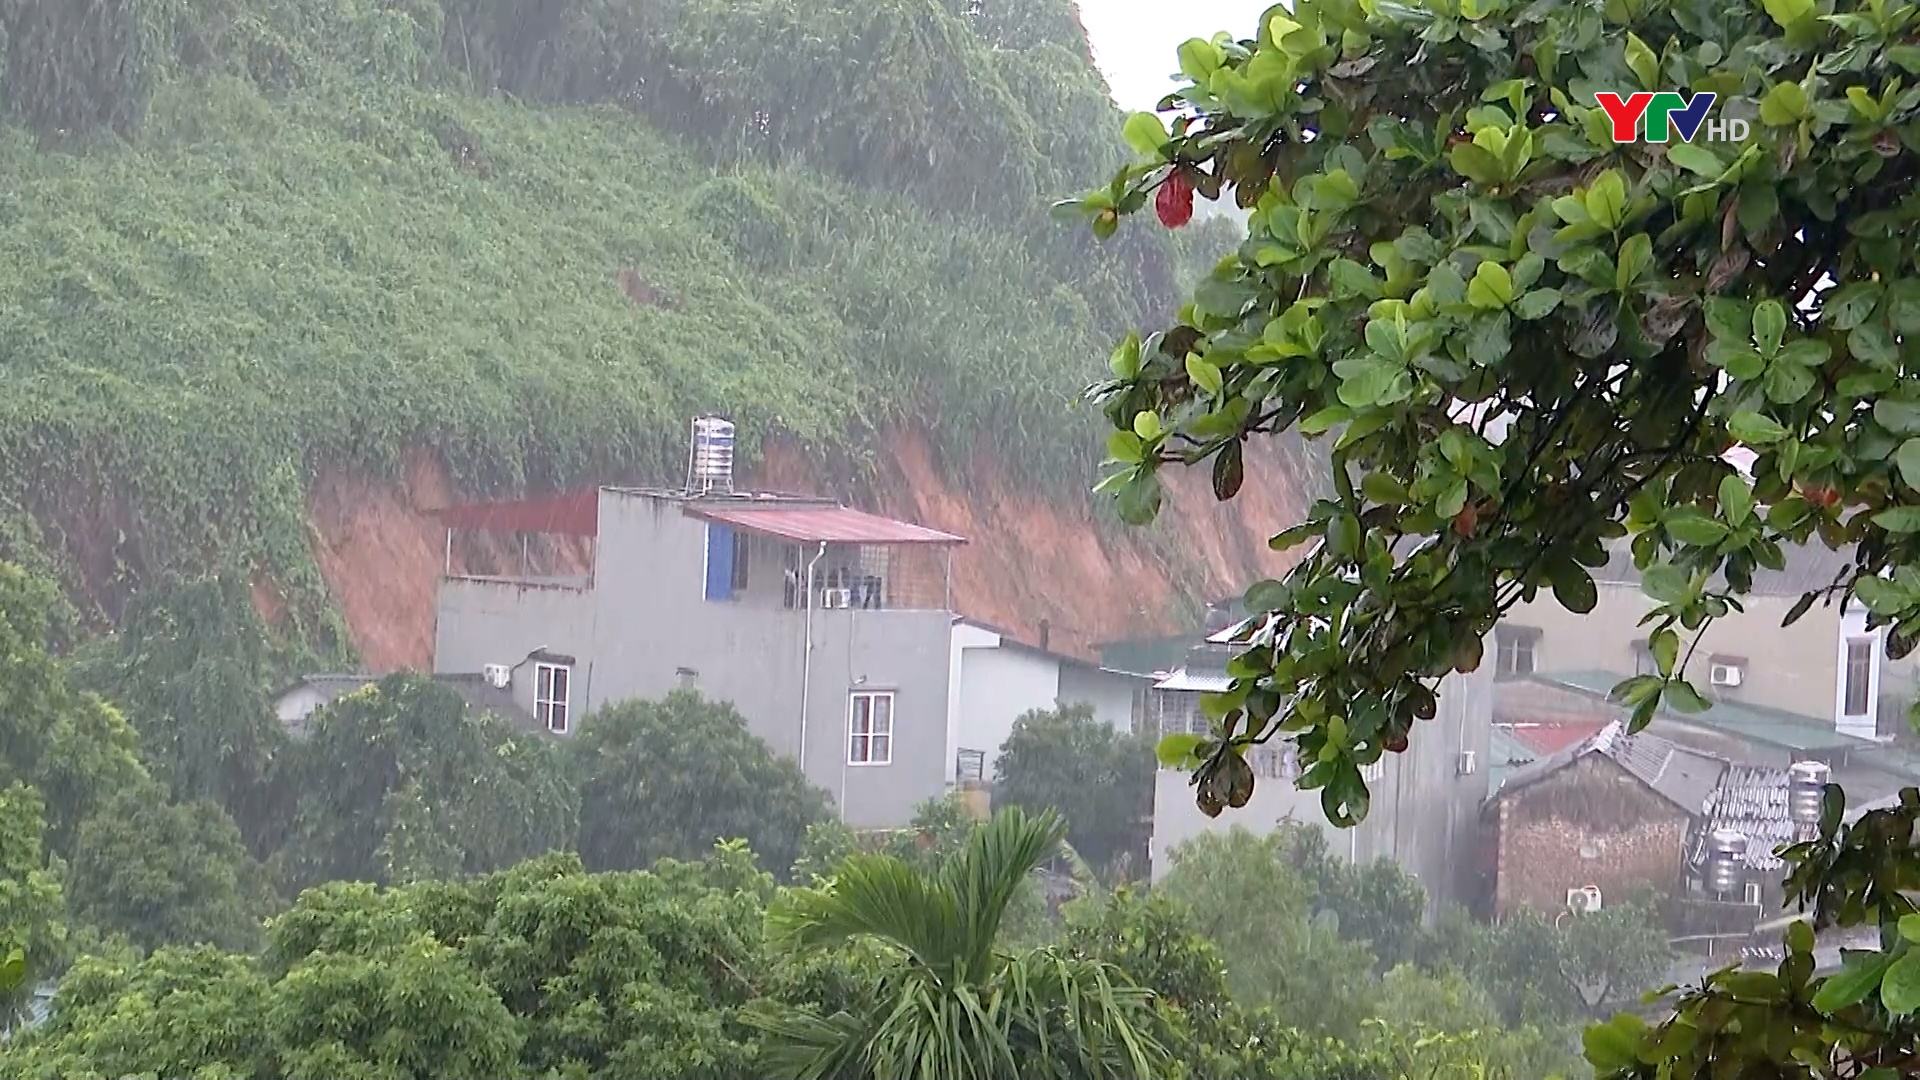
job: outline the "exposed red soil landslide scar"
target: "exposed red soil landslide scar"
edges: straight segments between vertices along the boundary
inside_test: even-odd
[[[1091,658],[1096,641],[1180,631],[1176,616],[1183,595],[1211,599],[1241,590],[1252,581],[1284,572],[1295,556],[1271,552],[1266,539],[1304,516],[1308,498],[1294,465],[1269,446],[1248,449],[1247,483],[1233,502],[1216,503],[1204,469],[1170,470],[1161,520],[1150,530],[1102,529],[1084,504],[1044,497],[1008,474],[989,452],[975,453],[962,485],[941,472],[927,439],[915,431],[889,436],[881,468],[864,490],[873,510],[962,535],[970,541],[954,557],[953,597],[961,614],[1001,627],[1026,642],[1038,643],[1044,622],[1050,648]],[[444,470],[429,452],[410,454],[403,484],[375,482],[340,472],[322,473],[308,493],[315,556],[367,669],[378,672],[431,666],[435,591],[445,558],[444,534],[431,512],[456,501]],[[746,479],[760,488],[829,494],[847,487],[792,447],[774,444]]]

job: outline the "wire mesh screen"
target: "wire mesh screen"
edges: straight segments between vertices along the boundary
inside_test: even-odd
[[[948,605],[948,549],[929,545],[830,545],[817,561],[805,555],[799,546],[788,547],[783,601],[787,607],[806,606],[810,577],[812,606],[822,609],[872,609],[945,610]]]

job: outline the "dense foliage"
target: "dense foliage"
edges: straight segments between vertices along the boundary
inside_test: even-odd
[[[742,839],[770,866],[783,871],[801,856],[809,828],[832,815],[828,794],[810,783],[792,760],[777,754],[747,728],[745,719],[729,704],[706,702],[694,691],[677,690],[661,701],[632,701],[594,713],[567,749],[580,795],[579,849],[586,864],[595,870],[644,869],[660,858],[698,859],[720,840]]]
[[[1073,406],[1106,339],[1126,325],[1172,311],[1178,267],[1210,261],[1233,240],[1138,237],[1105,249],[1046,220],[1046,203],[1122,160],[1112,109],[1067,0],[973,7],[926,0],[673,0],[643,4],[494,0],[318,5],[289,0],[6,0],[0,29],[16,59],[6,65],[0,149],[11,182],[0,204],[0,343],[9,411],[0,416],[0,558],[57,556],[89,615],[118,616],[131,583],[216,564],[253,568],[321,647],[340,646],[307,545],[307,485],[328,465],[391,475],[410,449],[428,447],[469,493],[675,476],[689,414],[723,409],[739,420],[744,461],[776,432],[858,472],[894,426],[923,428],[939,450],[969,456],[986,441],[1016,475],[1070,493],[1094,470],[1090,414]]]
[[[286,883],[295,889],[337,880],[401,883],[504,868],[539,853],[570,846],[578,821],[578,796],[566,772],[559,747],[539,736],[516,730],[503,718],[471,709],[459,692],[423,676],[394,675],[316,712],[306,737],[294,743],[275,764],[275,779],[288,804],[285,832],[276,857]]]
[[[135,946],[149,950],[175,943],[209,943],[229,949],[248,949],[258,944],[261,920],[277,906],[267,871],[251,857],[232,818],[217,804],[204,799],[175,803],[158,784],[146,783],[115,793],[96,815],[82,825],[65,880],[73,917],[82,924],[121,934]]]
[[[984,1080],[1016,1074],[1053,1080],[1160,1076],[1167,1067],[1166,1050],[1150,1032],[1151,996],[1107,962],[1049,948],[1008,955],[998,947],[1002,918],[1028,875],[1064,841],[1067,824],[1050,810],[1032,819],[1016,808],[997,812],[931,875],[889,855],[850,855],[822,885],[791,891],[768,914],[774,944],[815,950],[859,938],[881,941],[897,955],[878,971],[864,1008],[826,1012],[772,1006],[750,1013],[749,1022],[767,1034],[765,1062],[778,1075],[804,1078],[849,1077],[902,1080],[931,1076]]]
[[[1663,703],[1686,713],[1709,707],[1685,674],[1700,632],[1741,603],[1757,568],[1782,569],[1785,546],[1813,542],[1851,552],[1851,565],[1798,602],[1789,623],[1817,602],[1860,604],[1896,659],[1920,642],[1920,286],[1911,191],[1920,155],[1919,8],[1900,0],[1630,0],[1561,4],[1492,0],[1305,0],[1265,12],[1255,38],[1192,40],[1179,49],[1186,85],[1163,102],[1174,126],[1143,113],[1124,128],[1144,160],[1074,205],[1105,235],[1151,198],[1164,224],[1181,224],[1195,192],[1226,191],[1253,210],[1248,241],[1201,285],[1173,328],[1122,344],[1100,393],[1114,425],[1112,487],[1130,519],[1153,516],[1160,464],[1212,460],[1220,499],[1241,486],[1240,441],[1256,431],[1333,435],[1336,492],[1273,546],[1317,541],[1289,576],[1250,591],[1254,619],[1232,691],[1207,701],[1216,732],[1162,743],[1165,755],[1201,770],[1199,803],[1210,815],[1245,803],[1254,780],[1240,750],[1282,732],[1297,738],[1330,819],[1350,825],[1368,810],[1360,767],[1405,749],[1416,720],[1434,715],[1434,679],[1481,663],[1484,637],[1505,610],[1546,590],[1575,613],[1595,606],[1594,568],[1626,537],[1649,598],[1649,646],[1657,669],[1615,689],[1643,727]],[[1628,1014],[1587,1032],[1587,1056],[1607,1077],[1896,1078],[1920,1069],[1919,789],[1847,826],[1839,786],[1829,786],[1819,838],[1789,847],[1788,899],[1813,911],[1791,928],[1778,972],[1729,969],[1682,993],[1658,1025]],[[1617,141],[1599,93],[1694,92],[1694,119],[1745,121],[1744,142],[1655,123]],[[1817,931],[1877,927],[1880,948],[1851,953],[1838,974],[1816,977]],[[1734,447],[1751,453],[1750,471],[1727,460]]]
[[[1070,705],[1051,710],[1035,710],[1017,718],[994,763],[993,804],[1019,806],[1036,812],[1056,808],[1069,824],[1068,841],[1093,867],[1143,872],[1147,864],[1156,763],[1150,741],[1096,720],[1090,706]]]
[[[1244,681],[1216,704],[1240,742],[1266,738],[1282,699],[1330,815],[1351,822],[1367,808],[1358,768],[1404,747],[1414,721],[1434,709],[1429,679],[1479,664],[1483,637],[1504,610],[1547,589],[1571,611],[1589,611],[1608,542],[1627,535],[1656,607],[1648,638],[1660,670],[1620,688],[1643,724],[1663,699],[1686,712],[1706,706],[1683,676],[1681,639],[1736,605],[1757,566],[1781,567],[1783,543],[1855,544],[1856,566],[1816,597],[1858,596],[1901,654],[1920,632],[1920,589],[1876,576],[1913,559],[1920,463],[1903,336],[1918,328],[1904,198],[1917,151],[1909,121],[1920,100],[1900,85],[1920,64],[1901,39],[1911,5],[1870,0],[1825,18],[1810,0],[1730,5],[1698,0],[1540,6],[1508,1],[1395,5],[1326,0],[1269,13],[1252,40],[1191,40],[1179,53],[1188,83],[1166,105],[1189,112],[1172,135],[1145,113],[1126,127],[1147,159],[1078,204],[1106,224],[1172,184],[1228,191],[1253,208],[1250,239],[1203,284],[1175,327],[1119,349],[1102,396],[1114,424],[1115,483],[1132,517],[1150,517],[1159,463],[1214,459],[1222,499],[1239,486],[1238,446],[1251,431],[1293,429],[1334,438],[1338,492],[1275,546],[1320,540],[1285,582],[1264,583],[1249,597],[1263,624],[1234,670]],[[1747,143],[1615,141],[1595,93],[1673,88],[1719,94],[1723,116],[1752,119]],[[1209,808],[1236,801],[1251,776],[1211,744],[1181,748],[1212,777],[1200,790]],[[1757,454],[1751,481],[1720,455],[1736,444]]]

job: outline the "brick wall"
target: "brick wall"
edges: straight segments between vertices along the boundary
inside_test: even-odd
[[[1502,915],[1526,905],[1548,913],[1565,908],[1567,891],[1595,885],[1605,898],[1623,898],[1647,888],[1666,895],[1679,884],[1689,817],[1606,758],[1596,754],[1501,799],[1497,808],[1495,910]]]

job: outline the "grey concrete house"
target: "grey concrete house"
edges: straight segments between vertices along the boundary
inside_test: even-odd
[[[1286,821],[1316,824],[1327,831],[1331,847],[1358,864],[1388,857],[1425,885],[1433,911],[1444,901],[1465,901],[1476,889],[1479,869],[1473,856],[1481,847],[1480,805],[1489,791],[1485,769],[1492,733],[1492,671],[1488,664],[1474,674],[1447,676],[1438,686],[1439,709],[1404,754],[1389,755],[1364,772],[1372,793],[1369,815],[1358,827],[1340,830],[1327,821],[1317,792],[1294,787],[1301,769],[1293,745],[1279,740],[1255,752],[1250,759],[1258,779],[1249,805],[1209,820],[1198,810],[1187,772],[1163,769],[1157,773],[1151,847],[1152,875],[1157,879],[1170,870],[1177,845],[1203,833],[1241,826],[1262,833]],[[1209,612],[1206,637],[1190,650],[1182,667],[1158,681],[1146,721],[1161,733],[1207,730],[1199,708],[1201,696],[1226,690],[1231,682],[1225,671],[1242,618],[1229,606],[1217,605]]]
[[[439,673],[475,673],[507,691],[549,731],[570,735],[582,717],[606,704],[637,697],[657,698],[684,684],[736,705],[754,731],[838,799],[848,823],[872,827],[905,825],[916,802],[943,793],[954,768],[948,741],[954,626],[947,589],[949,554],[962,538],[811,497],[607,487],[548,500],[470,505],[442,511],[452,553],[458,531],[572,537],[586,552],[585,565],[547,573],[472,574],[448,571],[438,591],[434,665]]]

